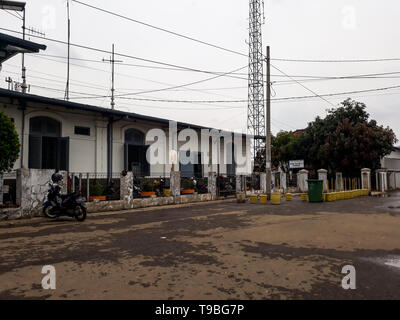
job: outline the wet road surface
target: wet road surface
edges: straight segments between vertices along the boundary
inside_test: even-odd
[[[303,203],[297,198],[291,202],[283,202],[281,206],[238,204],[230,200],[212,203],[165,207],[89,215],[83,224],[68,218],[52,221],[41,218],[26,221],[0,222],[0,299],[265,299],[400,299],[400,193],[396,192],[385,198],[365,197],[331,203],[315,204]],[[41,272],[43,265],[53,265],[56,270],[56,290],[43,290],[41,286],[43,276]],[[356,270],[356,290],[343,290],[340,284],[345,275],[341,273],[343,265],[353,265]]]

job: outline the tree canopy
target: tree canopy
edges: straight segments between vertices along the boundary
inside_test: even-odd
[[[397,140],[393,130],[388,127],[379,126],[375,120],[370,120],[365,104],[349,99],[341,103],[341,107],[329,110],[327,116],[323,119],[319,117],[309,124],[304,133],[298,137],[290,132],[281,132],[272,139],[272,157],[274,165],[280,164],[281,168],[286,171],[288,160],[304,159],[306,163],[316,169],[323,168],[333,171],[340,171],[347,175],[354,174],[364,167],[375,169],[380,168],[380,159],[391,152],[394,144]]]
[[[2,112],[0,112],[0,174],[12,170],[13,166],[19,155],[19,151],[20,147],[19,138],[15,128],[14,124],[8,116]]]

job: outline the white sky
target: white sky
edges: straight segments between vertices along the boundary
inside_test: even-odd
[[[357,59],[400,58],[400,2],[396,0],[334,0],[266,0],[265,7],[266,22],[263,28],[263,46],[270,45],[272,58],[311,59]],[[115,43],[116,52],[198,69],[227,72],[247,65],[248,58],[215,49],[90,9],[76,3],[71,3],[72,42],[107,50]],[[226,0],[177,0],[115,1],[83,0],[83,1],[145,22],[247,54],[248,24],[248,1]],[[137,101],[117,99],[116,105],[117,109],[231,130],[245,130],[247,105],[243,103],[221,103],[212,105]],[[176,71],[116,65],[116,94],[161,88],[188,83],[208,78],[213,75],[183,71]],[[247,80],[221,77],[176,91],[168,91],[137,95],[141,98],[192,100],[247,100]],[[305,63],[273,61],[274,65],[291,75],[320,76],[341,76],[391,72],[400,72],[400,61],[352,63]],[[67,37],[66,0],[27,0],[27,27],[33,27],[46,33],[46,37],[65,41]],[[60,98],[64,97],[66,66],[61,59],[38,56],[30,56],[26,59],[28,84],[52,88],[60,91],[31,87],[31,93]],[[309,100],[272,103],[272,126],[273,132],[303,128],[318,115],[323,116],[331,105],[319,98]],[[369,114],[381,124],[393,128],[400,139],[400,110],[399,105],[400,89],[387,91],[358,94],[352,97],[367,104]],[[103,70],[103,71],[71,66],[71,91],[103,95],[109,95],[111,77],[109,64],[75,61],[71,63]],[[393,78],[345,80],[333,80],[304,83],[307,87],[320,94],[379,88],[400,85],[400,73]],[[2,65],[0,87],[8,87],[3,78],[10,76],[15,80],[20,80],[20,57],[15,57]],[[311,95],[309,91],[295,83],[273,86],[277,98],[283,97]],[[21,22],[6,12],[0,10],[0,27],[21,31]],[[67,56],[66,46],[31,37],[30,39],[49,46],[43,54]],[[71,56],[77,58],[101,60],[109,55],[72,47]],[[81,100],[77,101],[105,107],[109,107],[109,98]],[[126,63],[144,65],[152,64],[127,58],[115,57]],[[327,98],[335,105],[344,100],[347,96]],[[273,76],[273,81],[290,79]],[[238,76],[246,78],[247,69],[243,69],[244,74]],[[272,69],[272,75],[279,75],[278,71]]]

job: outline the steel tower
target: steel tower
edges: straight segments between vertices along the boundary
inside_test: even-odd
[[[254,165],[257,166],[256,159],[256,155],[265,149],[265,138],[266,134],[265,121],[264,85],[263,70],[262,37],[262,25],[264,21],[264,0],[250,0],[249,21],[249,65],[248,88],[248,101],[247,124],[248,133],[254,136],[254,142],[252,154],[255,161]]]

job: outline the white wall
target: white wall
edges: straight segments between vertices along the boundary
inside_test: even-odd
[[[28,103],[25,113],[25,128],[22,134],[22,111],[16,101],[11,102],[10,99],[0,98],[0,110],[13,118],[20,140],[22,135],[24,134],[24,152],[23,167],[28,168],[29,144],[29,126],[31,117],[43,116],[55,119],[61,123],[61,137],[70,137],[69,164],[69,172],[81,173],[92,172],[103,173],[107,172],[107,119],[96,113],[69,109],[62,107],[47,105],[43,105],[36,103]],[[169,144],[169,129],[167,125],[141,120],[122,120],[114,122],[113,141],[113,172],[121,172],[124,168],[124,139],[126,130],[133,128],[142,132],[146,135],[149,130],[155,128],[162,128],[166,135],[167,149]],[[156,164],[150,167],[151,175],[158,176],[164,172],[168,176],[171,169],[171,165]],[[74,134],[74,126],[90,127],[90,136],[78,135]],[[220,156],[220,174],[226,174],[226,165],[223,164],[224,160],[224,143],[221,143]],[[212,171],[217,172],[217,165],[205,163],[203,167],[205,177]],[[190,146],[191,151],[203,152],[200,139],[201,135],[199,129],[198,134],[199,138],[197,146],[192,142]],[[17,160],[14,167],[16,169],[21,167],[20,160]],[[178,141],[178,148],[187,142]],[[242,172],[252,172],[248,169],[246,169],[241,168]],[[245,157],[246,149],[244,146],[242,152]],[[212,150],[208,156],[212,157]]]

